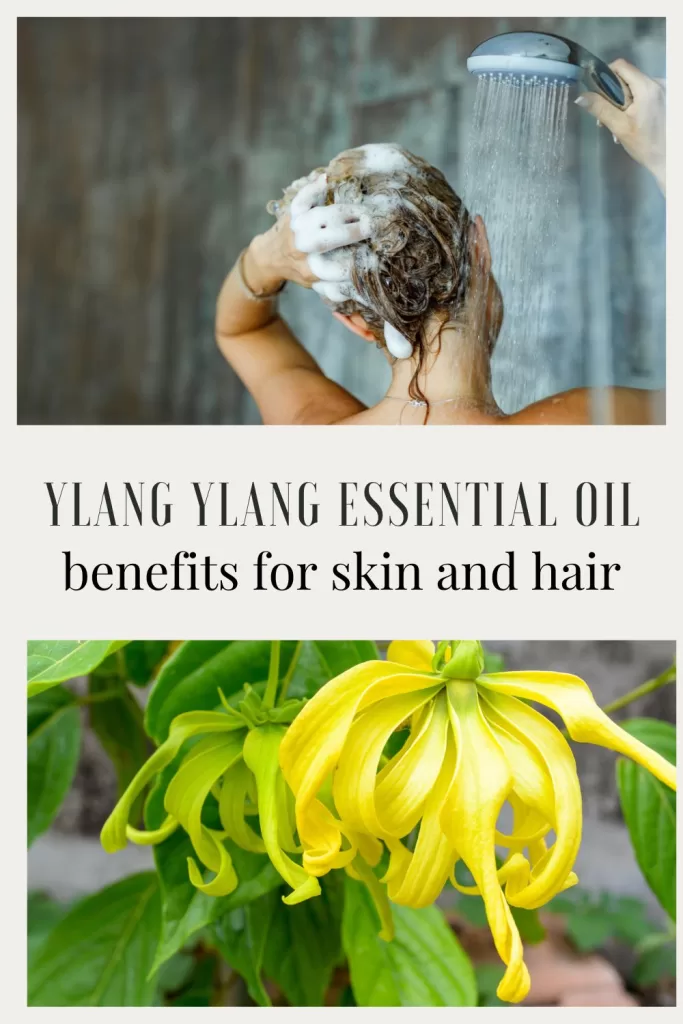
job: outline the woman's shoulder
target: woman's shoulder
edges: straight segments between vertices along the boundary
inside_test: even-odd
[[[503,422],[508,424],[527,425],[535,424],[554,425],[570,424],[575,425],[588,425],[597,423],[647,425],[659,422],[658,410],[662,397],[660,392],[643,389],[612,387],[604,389],[576,388],[543,399],[505,418]]]

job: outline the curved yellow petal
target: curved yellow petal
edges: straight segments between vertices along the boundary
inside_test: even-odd
[[[388,896],[396,903],[418,908],[432,904],[440,894],[453,868],[458,854],[442,829],[441,817],[445,802],[451,789],[455,775],[457,760],[454,738],[449,729],[446,749],[440,773],[425,803],[416,844],[413,853],[404,848],[405,854],[395,865],[391,865],[385,877],[388,885]]]
[[[128,823],[131,811],[138,797],[148,783],[173,760],[186,740],[205,733],[221,733],[234,731],[240,725],[221,712],[194,711],[180,714],[172,721],[167,739],[151,756],[138,772],[120,798],[101,831],[101,843],[106,852],[113,853],[126,847]],[[162,838],[142,840],[142,830],[134,830],[135,837],[133,841],[139,844],[146,842],[161,842]]]
[[[286,781],[294,793],[297,831],[304,847],[304,866],[313,873],[322,875],[332,868],[345,866],[357,854],[352,835],[345,836],[351,844],[349,850],[342,850],[343,826],[319,798],[319,793],[334,770],[353,720],[358,711],[388,696],[418,690],[434,683],[433,677],[381,661],[372,661],[355,666],[326,684],[306,705],[288,729],[280,748],[280,761]]]
[[[265,853],[265,846],[262,839],[247,823],[245,817],[245,807],[253,778],[243,759],[240,759],[224,774],[219,796],[219,814],[222,826],[227,836],[243,849],[255,853]]]
[[[387,661],[400,665],[409,667],[423,671],[431,671],[432,662],[435,652],[435,646],[432,641],[424,640],[415,640],[409,641],[395,640],[390,643],[387,652]]]
[[[138,830],[132,826],[128,825],[126,829],[126,836],[129,841],[139,845],[155,845],[162,842],[175,832],[180,823],[173,817],[168,814],[164,821],[160,827],[154,830]]]
[[[527,884],[531,869],[531,865],[525,856],[518,852],[514,852],[497,871],[497,879],[500,884],[513,882],[515,888],[522,888]],[[479,885],[466,885],[459,883],[456,877],[454,864],[450,879],[451,883],[456,890],[467,895],[480,895]]]
[[[356,833],[352,838],[360,856],[370,865],[374,867],[379,863],[384,852],[384,848],[381,842],[374,837],[361,833]]]
[[[282,778],[279,763],[279,751],[286,729],[276,725],[264,725],[250,731],[244,743],[244,761],[256,779],[257,795],[262,838],[271,861],[278,872],[294,891],[283,899],[286,904],[296,904],[320,893],[320,886],[316,878],[306,872],[304,868],[288,857],[279,844],[279,817],[282,812],[281,802],[278,796],[278,787]]]
[[[444,691],[427,705],[409,739],[401,750],[377,775],[375,790],[375,804],[382,831],[398,837],[407,835],[418,823],[424,804],[432,789],[441,770],[445,754],[448,730],[448,717]]]
[[[323,875],[336,868],[344,868],[352,861],[359,851],[359,843],[360,835],[338,819],[332,795],[332,777],[328,776],[323,783],[317,797],[308,804],[305,821],[306,826],[303,863],[307,872],[318,877]],[[383,851],[382,844],[368,836],[366,841],[380,847],[374,861],[370,855],[370,847],[366,844],[365,858],[369,863],[373,863],[380,858]]]
[[[552,827],[554,816],[550,819],[524,802],[517,790],[513,789],[507,798],[513,812],[513,827],[511,835],[505,834],[496,829],[495,838],[496,844],[507,848],[512,852],[519,852],[528,845],[546,836]],[[494,731],[494,735],[499,739],[499,734]]]
[[[208,844],[213,844],[214,852],[211,857],[212,866],[216,873],[213,879],[206,883],[193,858],[187,857],[188,873],[190,880],[195,887],[207,895],[218,897],[228,895],[236,889],[238,881],[230,856],[221,839],[221,835],[214,830],[206,828],[204,838],[203,849],[205,850]]]
[[[194,884],[200,878],[202,890],[215,895],[226,895],[234,889],[237,883],[228,853],[215,830],[211,830],[202,823],[202,811],[206,800],[216,781],[241,757],[243,734],[227,734],[209,736],[199,741],[192,751],[184,759],[168,786],[164,798],[164,805],[167,813],[177,819],[188,834],[198,857],[205,866],[216,873],[216,877],[205,885],[198,870],[189,871]]]
[[[506,890],[509,902],[516,906],[532,909],[543,905],[564,888],[567,878],[573,867],[580,846],[582,827],[582,808],[581,791],[574,758],[569,745],[556,727],[543,715],[520,700],[487,690],[481,693],[481,704],[488,720],[502,738],[507,737],[508,744],[514,739],[527,747],[534,757],[543,763],[550,786],[535,794],[529,785],[524,798],[549,819],[556,833],[556,840],[544,862],[535,863],[532,855],[532,872],[528,886],[515,893]],[[530,854],[534,849],[534,843],[529,843]],[[537,849],[546,849],[543,842]]]
[[[497,692],[538,702],[556,711],[564,720],[570,737],[578,742],[586,742],[604,746],[627,756],[643,766],[670,788],[676,790],[676,773],[675,766],[614,723],[597,705],[587,684],[577,676],[552,672],[506,672],[480,676],[478,683]]]
[[[507,966],[497,991],[500,999],[518,1003],[527,995],[530,985],[529,975],[523,960],[522,941],[499,883],[495,854],[494,836],[499,812],[513,785],[513,778],[507,760],[492,733],[480,708],[477,687],[473,682],[453,682],[448,685],[449,711],[457,748],[457,764],[455,776],[441,816],[442,827],[470,871],[483,898],[491,932],[499,955]]]
[[[280,748],[280,762],[287,781],[297,798],[312,798],[333,769],[363,694],[379,680],[386,678],[390,679],[398,673],[396,667],[383,662],[373,661],[355,666],[324,685],[304,707],[289,728]]]
[[[386,699],[372,706],[358,717],[349,730],[346,741],[340,755],[333,783],[334,803],[342,820],[358,831],[364,831],[386,841],[389,837],[383,828],[379,818],[375,800],[375,788],[380,757],[389,738],[396,729],[419,708],[426,704],[438,691],[438,686]]]

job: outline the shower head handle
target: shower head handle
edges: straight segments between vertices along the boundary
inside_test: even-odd
[[[503,33],[487,39],[473,50],[467,62],[468,69],[475,74],[487,74],[499,72],[515,75],[528,73],[543,74],[546,70],[552,78],[569,82],[582,79],[587,86],[594,89],[616,107],[624,110],[632,101],[632,96],[627,86],[606,63],[579,44],[558,35],[533,31]]]
[[[562,37],[556,37],[574,49],[577,64],[581,67],[585,84],[591,86],[611,103],[623,111],[632,103],[633,97],[627,85],[606,63],[582,46]]]

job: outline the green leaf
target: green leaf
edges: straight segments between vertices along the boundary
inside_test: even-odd
[[[102,665],[89,679],[89,693],[92,698],[115,690],[115,695],[106,700],[94,701],[89,708],[89,722],[113,764],[117,776],[118,796],[121,796],[150,754],[150,745],[144,729],[142,710],[127,686],[115,675],[104,674]],[[135,825],[142,805],[141,801],[139,807],[130,817]]]
[[[303,641],[300,653],[288,692],[289,697],[310,698],[328,681],[355,665],[368,660],[374,660],[378,658],[377,646],[371,641]]]
[[[226,845],[234,864],[239,881],[238,887],[227,897],[214,897],[201,892],[192,885],[188,875],[187,857],[196,856],[187,833],[180,827],[166,840],[153,848],[162,899],[162,917],[161,934],[151,971],[156,972],[164,963],[185,946],[193,935],[221,918],[232,910],[242,906],[281,886],[282,880],[266,856],[248,853],[226,840]],[[177,768],[175,761],[165,769],[149,796],[145,809],[145,821],[148,828],[158,827],[164,818],[163,800],[167,784]],[[208,824],[218,827],[217,821]]]
[[[160,969],[156,976],[156,982],[159,990],[163,997],[172,999],[174,995],[192,984],[196,963],[195,956],[190,952],[180,952],[168,960]]]
[[[132,641],[124,648],[124,657],[128,680],[138,686],[146,686],[151,682],[159,665],[167,654],[170,642],[166,640],[153,641]]]
[[[154,1002],[156,983],[147,978],[157,940],[160,916],[158,886],[154,873],[143,873],[131,876],[79,902],[53,930],[38,952],[29,977],[28,1000],[31,1006],[148,1006]]]
[[[77,768],[81,739],[81,727],[80,712],[72,694],[62,688],[39,694],[28,702],[27,725],[28,729],[27,776],[27,823],[28,845],[49,828],[70,788]]]
[[[566,917],[566,927],[568,935],[579,952],[586,953],[602,948],[614,934],[615,929],[613,920],[598,906],[585,906],[581,908],[577,907],[574,912]]]
[[[593,894],[588,892],[577,890],[556,896],[547,906],[548,910],[563,917],[567,934],[580,952],[587,953],[601,948],[613,939],[635,948],[652,931],[653,926],[647,915],[647,908],[642,901],[632,898],[615,896],[608,893]]]
[[[632,761],[621,758],[617,762],[617,778],[622,810],[638,864],[650,888],[668,915],[675,921],[676,909],[676,794],[646,770]],[[675,764],[676,731],[673,725],[656,719],[630,719],[621,723],[623,728]]]
[[[47,894],[40,892],[29,892],[27,903],[27,955],[29,973],[32,969],[32,965],[38,952],[55,926],[65,917],[69,910],[68,904],[62,904],[50,898]]]
[[[241,975],[254,1002],[262,1006],[272,1005],[263,983],[262,977],[263,961],[267,937],[274,917],[280,912],[282,890],[277,889],[248,904],[229,913],[219,920],[214,927],[214,937],[218,950],[234,970]]]
[[[510,907],[512,916],[516,924],[523,942],[528,945],[534,945],[543,941],[546,937],[546,930],[542,923],[541,923],[538,910],[514,907]]]
[[[505,667],[505,656],[496,652],[492,652],[485,649],[484,654],[485,661],[484,672],[487,674],[495,673],[504,671]]]
[[[497,993],[498,986],[505,972],[505,965],[501,963],[482,962],[475,966],[475,973],[478,992],[478,1006],[503,1006],[508,1005],[498,998]]]
[[[358,1006],[473,1006],[477,1004],[477,987],[472,965],[439,909],[433,906],[417,910],[393,905],[396,934],[392,943],[379,938],[379,919],[368,890],[362,883],[347,878],[342,934],[345,952],[348,958],[352,986]]]
[[[79,641],[29,641],[27,645],[27,664],[28,696],[32,697],[60,683],[73,678],[87,675],[112,653],[126,645],[129,641],[83,640]]]
[[[211,710],[219,704],[218,687],[228,697],[239,690],[245,683],[256,683],[267,679],[270,654],[270,641],[186,641],[177,648],[161,667],[148,701],[145,718],[147,732],[159,743],[166,740],[171,722],[176,715],[191,710]],[[281,673],[286,671],[296,646],[293,641],[283,642],[281,649]]]
[[[162,923],[161,936],[152,969],[156,971],[169,958],[185,946],[190,938],[201,929],[213,923],[232,909],[242,906],[281,885],[281,879],[266,856],[248,853],[241,850],[228,840],[226,844],[240,881],[233,893],[224,897],[214,897],[201,892],[193,886],[188,877],[187,856],[195,856],[188,836],[179,828],[168,840],[153,849],[162,895]]]
[[[643,989],[649,988],[654,986],[663,979],[675,980],[676,976],[676,942],[665,936],[667,940],[643,951],[633,969],[630,979],[632,983]]]
[[[203,956],[193,962],[190,977],[186,978],[186,967],[182,965],[180,975],[170,992],[164,995],[164,1004],[175,1007],[184,1006],[211,1006],[217,994],[217,959],[213,956]],[[172,963],[177,962],[174,957]]]
[[[278,900],[270,921],[263,957],[264,973],[280,987],[291,1006],[322,1006],[335,967],[342,961],[340,934],[343,894],[343,886],[337,875],[327,875],[321,882],[322,894],[291,907]]]

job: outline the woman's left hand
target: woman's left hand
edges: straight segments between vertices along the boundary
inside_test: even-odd
[[[632,95],[632,102],[623,112],[600,95],[590,92],[581,94],[575,102],[609,129],[631,157],[651,172],[664,192],[666,188],[666,90],[664,80],[651,78],[623,59],[618,59],[609,66],[628,86]]]

